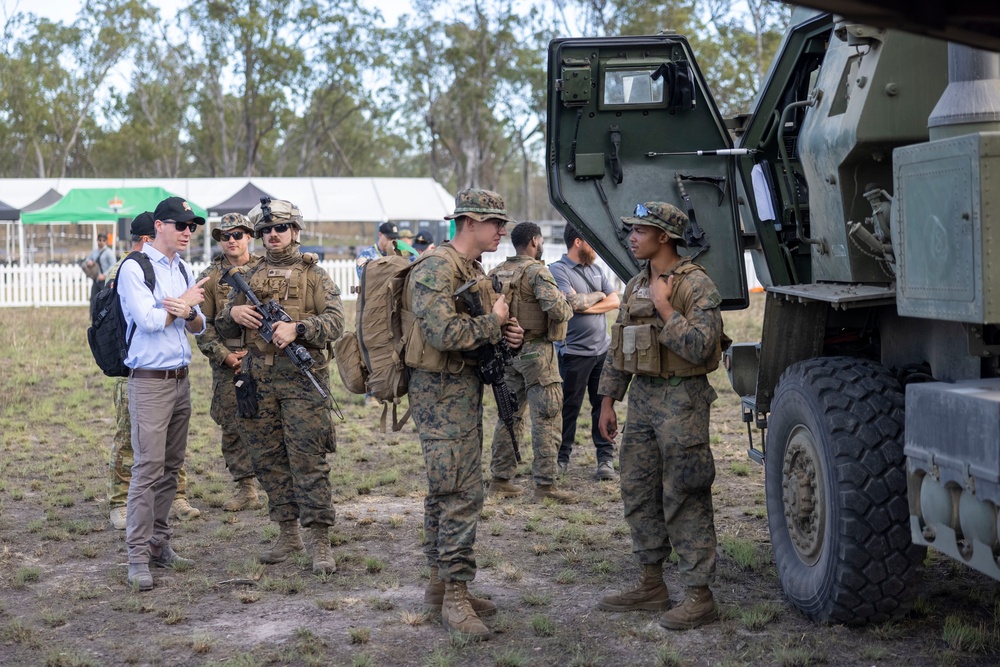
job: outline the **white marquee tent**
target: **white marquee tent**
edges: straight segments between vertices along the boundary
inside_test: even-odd
[[[78,178],[0,179],[0,200],[22,210],[52,189],[63,195],[73,188],[119,188],[160,187],[207,208],[224,201],[252,181],[257,187],[277,198],[289,200],[298,205],[306,222],[368,222],[440,220],[454,209],[454,197],[432,178],[382,178],[370,177],[348,178],[324,177],[275,178],[261,177],[229,177],[176,179],[164,178]],[[22,265],[25,257],[22,225],[20,242]],[[206,234],[206,253],[209,241]]]

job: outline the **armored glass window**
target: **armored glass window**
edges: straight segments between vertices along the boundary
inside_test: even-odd
[[[662,76],[655,80],[651,77],[656,68],[636,69],[621,70],[609,69],[605,71],[605,78],[603,84],[603,106],[629,106],[659,104],[664,101],[664,80]]]

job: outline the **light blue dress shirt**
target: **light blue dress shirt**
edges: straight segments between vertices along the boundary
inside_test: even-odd
[[[191,350],[185,327],[187,322],[182,319],[175,319],[169,326],[165,325],[168,314],[162,305],[164,297],[171,296],[177,298],[196,281],[191,267],[185,263],[186,281],[180,269],[183,260],[177,254],[172,261],[149,243],[145,243],[141,251],[151,260],[155,277],[155,287],[152,293],[144,282],[142,269],[136,261],[126,261],[120,267],[117,276],[119,297],[126,322],[126,337],[131,333],[133,324],[137,326],[124,364],[133,369],[170,370],[188,366],[191,360]],[[203,327],[199,334],[204,332],[204,318]]]

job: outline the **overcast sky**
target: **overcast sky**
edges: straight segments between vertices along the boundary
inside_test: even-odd
[[[83,0],[41,0],[37,2],[31,2],[27,0],[0,0],[0,6],[5,6],[8,13],[12,13],[15,9],[21,11],[30,11],[39,15],[67,24],[72,23],[78,11],[83,4]],[[410,0],[360,0],[361,5],[376,8],[380,10],[387,24],[393,25],[399,16],[410,11]],[[151,4],[159,8],[163,18],[170,20],[174,17],[179,9],[189,4],[190,0],[151,0]]]

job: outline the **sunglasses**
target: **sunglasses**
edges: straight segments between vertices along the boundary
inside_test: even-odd
[[[639,217],[645,217],[649,215],[648,209],[641,203],[636,205],[634,212],[634,216]]]
[[[192,233],[196,232],[198,227],[197,223],[192,222],[188,223],[184,222],[179,222],[171,220],[164,220],[163,223],[170,223],[174,224],[177,231],[182,233],[186,230],[188,230]]]
[[[280,234],[285,233],[289,228],[289,224],[278,224],[261,228],[260,233],[262,237],[272,232]]]
[[[244,238],[244,231],[235,231],[237,232],[227,233],[224,232],[220,233],[220,237],[223,242],[227,242],[231,239],[239,241]]]

